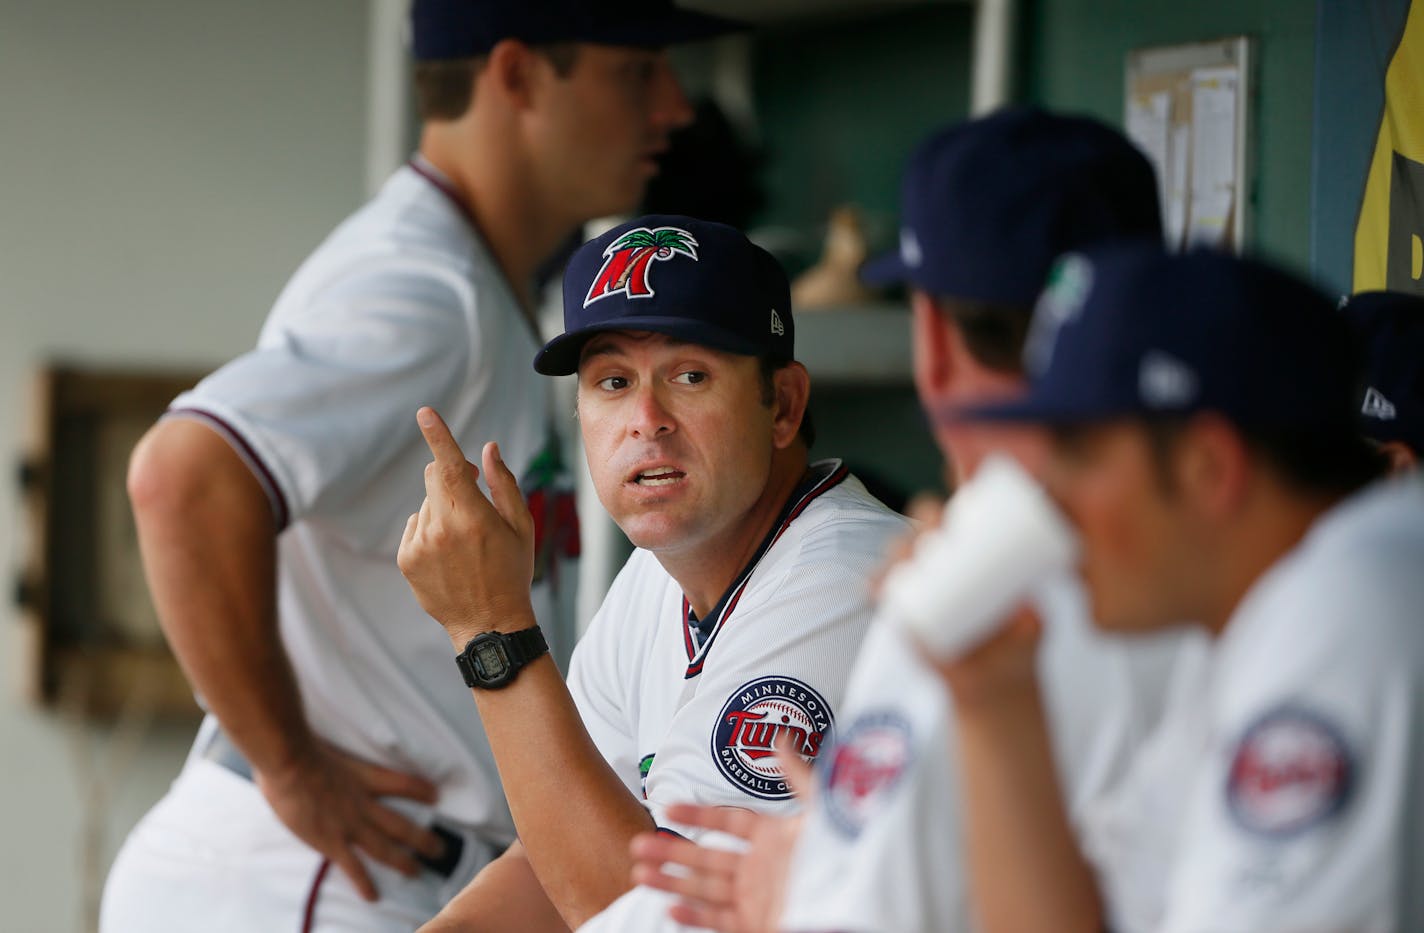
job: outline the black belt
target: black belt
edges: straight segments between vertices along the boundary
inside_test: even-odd
[[[245,780],[253,781],[253,773],[250,763],[221,728],[213,730],[201,753],[204,758],[221,766]],[[415,853],[418,862],[442,877],[449,878],[459,864],[465,842],[462,835],[436,822],[429,829],[442,840],[444,845],[441,857],[431,858]]]

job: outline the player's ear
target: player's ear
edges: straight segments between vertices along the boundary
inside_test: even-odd
[[[1378,446],[1389,466],[1390,473],[1394,475],[1406,475],[1420,465],[1420,461],[1411,447],[1402,441],[1395,440],[1382,443]]]
[[[484,76],[515,109],[527,109],[533,104],[536,83],[539,79],[538,66],[541,59],[527,44],[515,39],[503,39],[490,50]]]
[[[1191,419],[1183,430],[1171,455],[1171,467],[1177,487],[1208,515],[1217,518],[1228,517],[1239,509],[1247,496],[1253,474],[1253,460],[1245,440],[1231,423],[1215,414],[1202,414]]]
[[[804,365],[793,361],[774,370],[772,376],[773,441],[777,449],[783,449],[791,445],[797,437],[809,400],[810,377]]]
[[[915,385],[922,402],[926,408],[935,408],[945,396],[952,378],[953,364],[952,343],[955,338],[954,328],[946,311],[935,297],[919,289],[912,289],[911,294],[912,324],[912,353]]]

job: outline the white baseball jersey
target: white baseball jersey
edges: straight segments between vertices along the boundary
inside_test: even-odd
[[[229,363],[173,402],[168,416],[198,418],[222,432],[265,488],[282,531],[279,540],[279,624],[309,721],[317,733],[356,756],[431,779],[440,788],[436,819],[488,843],[503,845],[513,838],[513,827],[473,700],[458,674],[446,633],[422,611],[395,563],[406,518],[419,509],[424,493],[422,477],[429,455],[414,418],[420,405],[435,405],[467,451],[494,439],[529,497],[541,529],[540,568],[548,572],[551,552],[577,543],[557,520],[573,512],[551,484],[558,470],[548,408],[548,381],[531,369],[539,341],[487,248],[433,166],[418,159],[395,173],[372,201],[338,227],[299,269],[276,302],[253,351]],[[535,610],[553,642],[559,641],[547,576],[535,589]],[[196,811],[186,818],[199,825],[205,816]]]
[[[892,539],[906,530],[907,522],[874,499],[836,461],[815,464],[815,479],[798,490],[751,562],[705,621],[694,619],[680,588],[649,551],[634,551],[573,654],[569,686],[592,739],[631,792],[644,799],[660,826],[665,805],[682,802],[788,811],[794,803],[771,752],[780,734],[789,733],[805,758],[814,761],[830,740],[846,677],[870,621],[870,580]]]
[[[1114,930],[1412,930],[1424,928],[1424,826],[1424,689],[1424,484],[1416,477],[1377,484],[1343,502],[1317,520],[1300,545],[1259,578],[1234,612],[1203,670],[1174,692],[1172,708],[1122,786],[1098,803],[1085,820],[1085,847],[1102,880]]]
[[[852,675],[837,741],[817,775],[817,797],[807,813],[788,879],[782,926],[790,931],[951,931],[971,928],[949,694],[938,675],[925,665],[902,627],[882,617],[874,625]],[[1133,747],[1143,739],[1161,712],[1162,675],[1179,649],[1176,639],[1132,646],[1106,638],[1093,630],[1081,587],[1066,576],[1041,589],[1036,601],[1045,627],[1038,663],[1055,744],[1055,757],[1074,809],[1121,775]]]

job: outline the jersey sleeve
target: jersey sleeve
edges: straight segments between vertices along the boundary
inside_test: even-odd
[[[1409,844],[1422,828],[1415,803],[1420,730],[1418,688],[1407,658],[1418,653],[1408,647],[1367,644],[1372,632],[1350,625],[1370,610],[1368,597],[1352,606],[1334,605],[1327,595],[1288,613],[1295,628],[1308,616],[1335,637],[1317,640],[1293,634],[1289,645],[1300,653],[1272,652],[1283,672],[1255,666],[1223,670],[1229,679],[1217,704],[1216,727],[1193,783],[1167,891],[1164,930],[1398,929],[1404,921],[1394,912],[1417,880],[1418,865],[1409,866]]]
[[[636,555],[620,572],[572,655],[567,683],[581,719],[593,742],[615,773],[634,796],[643,799],[634,712],[634,679],[627,673],[625,653],[619,647],[628,648],[626,638],[620,638],[622,620],[628,610],[630,595],[637,589],[635,561],[640,561],[641,554]]]
[[[824,533],[812,542],[803,541],[797,556],[749,587],[704,652],[701,672],[688,681],[686,702],[681,705],[647,777],[647,798],[659,823],[665,806],[678,801],[789,812],[797,806],[774,758],[773,747],[785,734],[807,761],[814,763],[834,736],[836,709],[871,615],[869,583],[891,529],[883,535],[870,523],[849,526],[843,533]],[[674,826],[677,831],[696,837],[696,830]]]
[[[443,406],[462,383],[475,348],[471,324],[475,312],[473,286],[455,273],[378,261],[333,278],[298,309],[272,316],[256,349],[228,363],[172,403],[169,415],[203,419],[225,436],[264,484],[282,526],[324,506],[351,500],[401,451],[411,451],[419,438],[413,412],[421,405]]]
[[[788,874],[781,929],[787,933],[816,933],[832,929],[849,933],[893,933],[904,930],[953,930],[970,928],[963,865],[956,775],[951,755],[953,741],[947,694],[937,676],[924,667],[902,630],[883,620],[876,620],[853,673],[835,744],[816,771],[816,792],[808,807]]]

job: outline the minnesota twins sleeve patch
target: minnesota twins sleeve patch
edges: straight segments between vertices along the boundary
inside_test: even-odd
[[[729,782],[752,796],[768,800],[788,799],[793,795],[776,761],[774,750],[784,734],[789,735],[793,745],[807,761],[814,760],[831,737],[833,717],[830,707],[821,695],[808,685],[789,677],[769,676],[750,681],[732,694],[719,713],[711,738],[711,751],[720,771]]]
[[[832,824],[848,837],[855,838],[873,815],[882,808],[907,769],[911,756],[911,728],[904,719],[890,711],[872,711],[857,718],[828,753],[829,761],[817,771],[821,785],[821,799]]]
[[[1287,838],[1322,823],[1342,811],[1350,795],[1354,769],[1350,750],[1339,732],[1321,716],[1298,707],[1282,706],[1261,717],[1243,733],[1234,753],[1226,787],[1227,805],[1236,823],[1247,832],[1272,838]]]

